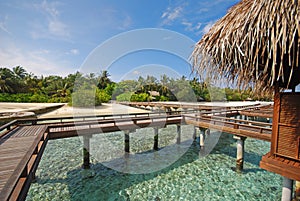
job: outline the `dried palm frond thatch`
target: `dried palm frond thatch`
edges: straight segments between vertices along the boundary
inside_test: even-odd
[[[278,83],[280,87],[288,88],[292,88],[300,83],[300,69],[299,71],[300,55],[300,27],[299,10],[300,0],[242,0],[241,2],[232,7],[224,17],[217,21],[211,29],[202,38],[196,45],[192,55],[193,63],[193,70],[201,76],[205,75],[213,78],[224,77],[229,81],[233,81],[240,87],[254,87],[260,90],[266,90],[271,89],[274,84]]]

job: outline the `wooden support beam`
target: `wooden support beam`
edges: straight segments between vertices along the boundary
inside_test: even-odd
[[[295,184],[296,182],[295,186],[294,199],[296,201],[300,201],[300,181],[296,181]]]
[[[92,137],[88,136],[83,136],[83,166],[82,164],[83,169],[90,169],[90,138]]]
[[[246,137],[237,136],[233,136],[235,137],[233,138],[237,140],[237,148],[236,165],[236,170],[237,172],[241,172],[243,170],[244,158],[244,142],[246,139]]]
[[[154,141],[153,150],[156,150],[157,152],[158,148],[158,127],[154,127]]]
[[[177,124],[177,141],[176,139],[177,144],[180,144],[181,142],[181,125],[179,124]]]
[[[200,147],[203,148],[204,148],[205,144],[204,143],[206,130],[208,129],[204,128],[201,128],[200,126],[199,130],[200,128],[200,133],[199,138],[200,136],[200,140],[199,144],[200,142]]]
[[[125,130],[124,133],[124,149],[125,153],[129,153],[130,151],[130,138],[129,133],[130,135],[130,130]]]
[[[192,137],[195,142],[197,135],[197,127],[195,125],[194,128],[193,137]]]
[[[292,200],[293,180],[290,179],[286,177],[283,177],[283,182],[282,193],[282,197],[281,201],[290,201]]]
[[[195,132],[196,138],[196,142],[200,144],[200,128],[198,127],[197,126],[195,131],[196,133]]]

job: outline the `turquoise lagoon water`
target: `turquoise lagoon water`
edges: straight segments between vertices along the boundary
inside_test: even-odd
[[[36,174],[37,178],[36,182],[31,184],[27,200],[128,200],[224,200],[230,201],[235,200],[258,200],[269,201],[280,200],[281,194],[281,177],[277,175],[263,170],[258,167],[262,155],[269,151],[269,143],[248,138],[245,142],[245,160],[243,173],[237,173],[231,169],[235,166],[236,148],[236,143],[231,134],[213,132],[206,138],[208,142],[205,149],[201,150],[198,143],[190,140],[194,129],[190,126],[182,126],[182,145],[176,145],[176,126],[172,125],[159,130],[159,145],[162,149],[156,152],[151,151],[153,144],[153,128],[140,129],[130,135],[131,156],[124,158],[123,149],[123,132],[118,132],[96,135],[91,140],[91,170],[82,170],[82,142],[80,137],[49,141]],[[131,163],[126,163],[132,159]]]

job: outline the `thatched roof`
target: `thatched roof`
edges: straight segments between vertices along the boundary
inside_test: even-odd
[[[239,87],[251,87],[255,84],[256,89],[263,90],[269,89],[277,83],[282,87],[288,88],[292,88],[300,83],[299,57],[300,49],[300,27],[299,10],[300,0],[242,0],[241,2],[232,7],[224,17],[217,21],[211,29],[202,38],[197,44],[192,55],[194,71],[201,76],[205,75],[214,78],[220,77],[221,75],[230,81],[234,81]]]

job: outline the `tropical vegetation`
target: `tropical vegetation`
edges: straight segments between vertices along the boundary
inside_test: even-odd
[[[111,100],[124,101],[188,101],[192,102],[199,101],[206,101],[261,100],[270,100],[272,96],[266,95],[262,97],[252,96],[251,89],[243,90],[228,88],[224,88],[213,86],[209,81],[201,82],[196,77],[190,80],[183,76],[177,79],[162,75],[159,79],[153,76],[144,77],[140,76],[137,80],[123,80],[117,83],[113,82],[110,78],[109,72],[105,70],[97,74],[92,73],[85,75],[78,72],[68,75],[64,77],[60,76],[37,76],[32,73],[28,73],[22,66],[17,66],[11,69],[9,68],[0,68],[0,102],[55,102],[68,103],[75,106],[94,106]]]

